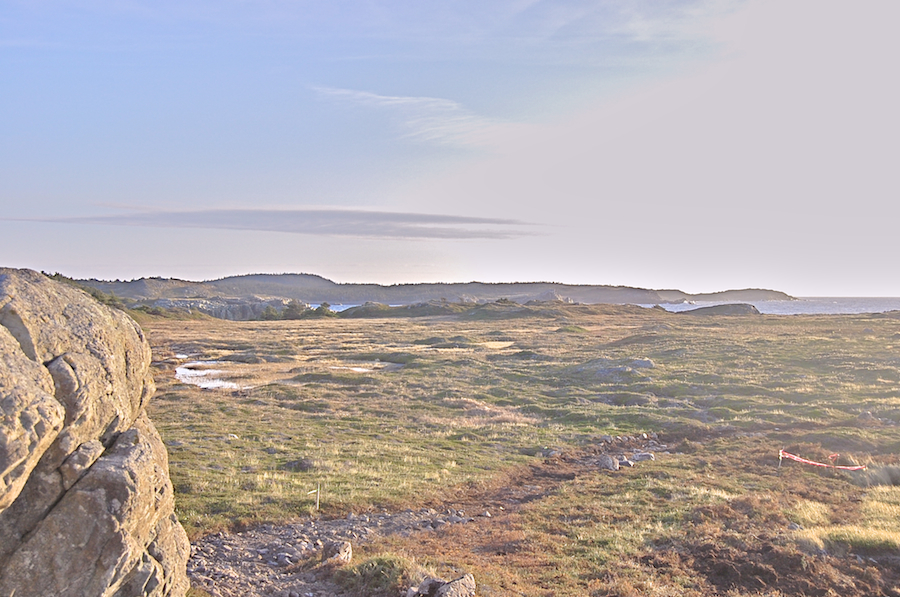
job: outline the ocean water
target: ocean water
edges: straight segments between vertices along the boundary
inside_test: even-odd
[[[763,314],[795,315],[800,314],[846,314],[879,313],[896,310],[900,310],[900,298],[896,297],[806,297],[791,301],[744,301],[752,304]],[[698,301],[693,304],[661,304],[668,311],[679,312],[702,307],[723,304],[728,302],[704,302]],[[641,305],[648,308],[654,305]]]
[[[742,302],[752,304],[763,314],[780,314],[784,315],[807,314],[846,314],[879,313],[896,310],[900,310],[900,297],[805,297],[790,301],[697,301],[693,303],[664,304],[660,305],[667,310],[673,312],[679,312],[709,306],[724,304],[731,302]],[[333,304],[329,306],[335,313],[360,305],[356,304]],[[639,305],[648,308],[656,305],[651,304]],[[319,304],[311,304],[310,308],[317,308]]]

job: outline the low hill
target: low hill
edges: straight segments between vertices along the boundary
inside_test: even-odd
[[[542,282],[516,283],[441,283],[385,285],[369,284],[340,284],[314,274],[253,274],[200,282],[158,278],[143,278],[131,281],[77,280],[81,284],[133,301],[152,301],[160,299],[223,298],[257,300],[261,298],[295,300],[306,303],[357,304],[372,302],[395,305],[404,305],[444,300],[451,302],[487,302],[504,298],[520,303],[551,298],[590,304],[654,304],[696,301],[731,301],[790,300],[794,298],[782,292],[762,289],[727,290],[722,292],[692,295],[678,290],[658,290],[619,286],[597,285],[576,285]]]

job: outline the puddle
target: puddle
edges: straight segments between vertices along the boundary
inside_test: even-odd
[[[332,366],[328,369],[350,370],[350,371],[362,373],[373,372],[375,371],[375,369],[362,367],[348,366]]]
[[[227,371],[208,367],[221,364],[221,361],[194,361],[175,368],[175,375],[176,379],[183,383],[197,386],[203,389],[247,389],[247,386],[240,386],[235,383],[218,379],[219,376],[227,373]]]

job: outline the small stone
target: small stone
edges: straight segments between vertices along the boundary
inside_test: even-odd
[[[412,594],[413,597],[433,597],[437,591],[445,582],[442,580],[434,578],[427,578],[422,581]],[[407,595],[410,595],[409,591]]]
[[[645,461],[651,461],[656,459],[653,453],[634,453],[631,459],[636,462]]]
[[[285,463],[279,467],[283,470],[298,472],[307,472],[315,468],[315,464],[310,458],[302,458],[290,461]]]
[[[467,574],[462,577],[453,580],[440,587],[435,594],[435,597],[474,597],[476,589],[474,578],[471,574]]]
[[[629,366],[633,368],[642,368],[651,369],[655,367],[655,365],[651,359],[647,358],[640,358],[632,361]]]
[[[600,469],[605,470],[615,471],[619,470],[619,461],[607,454],[604,454],[599,457],[598,461],[598,465]]]
[[[323,549],[322,556],[322,560],[325,561],[340,563],[349,563],[352,558],[352,544],[348,541],[336,541],[334,542],[329,542]]]

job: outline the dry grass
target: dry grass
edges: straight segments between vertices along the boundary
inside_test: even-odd
[[[487,594],[562,595],[720,595],[885,594],[893,576],[887,568],[857,570],[854,558],[825,565],[809,553],[863,554],[882,562],[885,554],[899,555],[900,499],[894,486],[865,487],[869,482],[889,482],[898,463],[900,408],[900,319],[885,316],[687,317],[632,307],[556,307],[556,316],[501,318],[474,321],[461,317],[250,322],[143,320],[156,356],[158,392],[150,411],[169,448],[179,515],[193,536],[215,529],[315,514],[313,489],[322,487],[320,516],[374,508],[400,508],[482,495],[487,502],[470,507],[492,507],[486,487],[499,492],[527,467],[541,466],[544,446],[571,451],[596,444],[600,436],[658,431],[673,454],[614,475],[580,469],[528,483],[546,488],[483,530],[456,526],[443,536],[396,539],[367,547],[369,558],[388,558],[372,569],[407,558],[438,572],[473,571]],[[178,353],[196,360],[215,360],[243,390],[202,390],[174,380]],[[834,453],[879,467],[880,474],[856,477],[786,462],[778,469],[780,447],[817,461]],[[724,576],[703,562],[718,562],[731,572]],[[855,578],[856,593],[841,584],[840,578]],[[807,586],[813,570],[823,581]]]
[[[859,508],[861,520],[855,524],[832,524],[832,520],[841,518],[840,513],[833,512],[823,503],[803,501],[802,510],[806,512],[806,516],[798,515],[804,528],[796,532],[798,544],[807,551],[851,551],[864,553],[879,552],[900,552],[900,486],[882,486],[869,489],[864,496]]]

